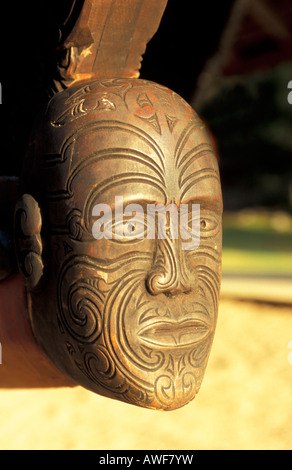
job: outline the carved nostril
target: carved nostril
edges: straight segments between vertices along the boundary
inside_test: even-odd
[[[147,276],[146,281],[146,285],[148,292],[152,294],[153,295],[157,295],[163,291],[163,286],[165,283],[165,276],[156,272],[152,272]]]
[[[162,273],[157,271],[153,271],[147,276],[146,281],[146,287],[149,293],[153,295],[157,295],[161,293],[170,296],[174,296],[183,293],[187,294],[191,291],[191,287],[189,286],[187,282],[183,282],[179,279],[175,278],[170,278],[166,275]]]

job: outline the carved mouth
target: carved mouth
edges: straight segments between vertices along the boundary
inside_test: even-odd
[[[179,322],[175,321],[160,321],[145,327],[138,332],[139,337],[146,342],[156,346],[164,347],[185,346],[193,344],[205,338],[210,333],[210,326],[205,322],[201,320],[187,319]]]

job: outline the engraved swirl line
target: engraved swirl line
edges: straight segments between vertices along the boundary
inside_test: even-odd
[[[167,239],[162,239],[157,242],[159,246],[159,254],[156,259],[154,263],[154,269],[152,272],[152,278],[154,281],[155,277],[161,278],[161,274],[163,273],[164,281],[162,282],[157,281],[157,287],[161,286],[161,288],[166,289],[171,286],[175,284],[175,279],[177,282],[178,275],[177,268],[177,264],[175,261],[175,256],[171,248],[170,243]],[[168,263],[171,266],[167,266]],[[166,274],[168,270],[168,275]]]
[[[199,128],[203,128],[205,127],[202,122],[200,120],[196,121],[193,121],[188,125],[186,127],[182,132],[176,144],[174,156],[176,167],[179,167],[180,165],[181,154],[188,140],[192,133],[196,131]]]
[[[188,363],[192,368],[197,369],[201,369],[201,373],[204,368],[209,356],[212,341],[212,337],[213,336],[209,335],[204,342],[201,343],[198,347],[191,350],[188,354],[187,359]]]
[[[201,274],[211,278],[217,290],[217,292],[219,292],[220,284],[220,276],[212,269],[204,265],[198,265],[197,264],[196,269],[199,270],[199,276],[201,276]]]
[[[141,271],[141,274],[131,289],[123,294],[120,304],[121,308],[121,313],[117,317],[116,323],[117,331],[117,336],[124,352],[128,355],[132,362],[138,367],[146,371],[153,372],[159,369],[162,365],[162,361],[164,361],[164,354],[159,351],[152,355],[156,357],[155,362],[151,362],[149,366],[146,362],[141,361],[141,359],[134,350],[129,343],[125,334],[124,334],[127,328],[125,321],[125,311],[127,307],[128,301],[137,287],[144,279],[145,275],[145,271]],[[133,275],[135,271],[132,271],[129,276],[129,277]],[[139,273],[139,272],[135,269],[137,278]],[[127,280],[124,284],[124,287],[127,283]]]
[[[216,309],[217,308],[219,291],[220,291],[220,277],[210,268],[204,265],[197,265],[196,268],[197,274],[198,272],[198,277],[203,283],[210,293],[212,298],[214,309]]]
[[[101,109],[108,109],[112,110],[116,109],[116,105],[112,99],[113,96],[122,100],[126,108],[128,108],[125,98],[127,93],[133,86],[130,81],[120,81],[124,79],[109,79],[97,80],[95,79],[90,81],[83,87],[78,89],[74,92],[64,101],[65,109],[58,117],[51,121],[51,125],[55,127],[61,127],[79,118],[83,115],[87,115],[95,111],[99,111],[101,102]],[[95,104],[84,108],[82,104],[86,103],[87,98],[91,99],[95,98]],[[105,108],[103,108],[103,101],[107,102]]]
[[[132,264],[133,258],[128,254],[110,261],[110,265],[103,265],[106,261],[101,263],[97,260],[86,257],[86,261],[80,257],[72,256],[63,266],[58,277],[57,288],[58,315],[60,323],[70,336],[81,343],[94,343],[100,335],[102,331],[103,321],[102,315],[103,305],[105,301],[105,294],[98,289],[98,282],[102,280],[101,273],[116,272],[117,269],[124,268],[126,264]],[[70,283],[70,272],[82,273],[83,277],[76,280]],[[142,263],[145,259],[148,263],[151,258],[151,254],[145,254],[138,256]],[[119,282],[114,280],[111,284],[115,285]],[[110,289],[110,283],[107,284]]]
[[[123,267],[127,264],[133,262],[133,257],[139,256],[142,261],[147,261],[152,258],[152,253],[144,253],[133,251],[133,252],[118,256],[119,257],[109,259],[105,259],[91,258],[88,256],[78,256],[74,255],[69,258],[64,264],[61,270],[60,278],[62,277],[62,273],[66,270],[68,270],[78,265],[82,265],[90,269],[93,269],[96,274],[99,270],[105,273],[109,273],[114,272],[118,269]]]
[[[187,360],[191,367],[196,368],[203,368],[205,363],[208,359],[210,351],[210,345],[215,331],[216,321],[216,317],[218,306],[218,297],[220,289],[220,278],[215,271],[208,267],[204,265],[197,265],[195,270],[196,270],[198,277],[198,281],[204,293],[207,289],[207,292],[211,297],[212,310],[211,308],[205,309],[205,311],[211,320],[214,325],[213,335],[210,335],[195,348],[194,348],[188,353]],[[211,307],[210,302],[208,307]]]
[[[57,159],[57,161],[62,162],[66,160],[66,152],[69,147],[73,143],[78,139],[83,136],[96,131],[109,130],[116,132],[116,131],[120,131],[129,133],[140,139],[150,146],[157,156],[160,162],[163,171],[165,170],[164,159],[164,155],[161,149],[154,139],[147,133],[135,126],[121,121],[117,121],[113,120],[107,121],[102,120],[102,121],[93,122],[85,125],[81,128],[72,133],[65,141],[62,145],[60,158]]]
[[[119,400],[121,395],[126,395],[129,389],[129,386],[126,381],[126,377],[119,374],[117,368],[105,347],[101,345],[95,346],[95,352],[91,351],[85,351],[82,363],[76,363],[82,373],[91,381],[106,390],[110,392],[110,396],[115,395]],[[105,370],[101,370],[101,361],[106,363],[107,367]]]
[[[205,144],[201,144],[193,149],[185,155],[180,163],[179,168],[180,168],[184,160],[186,162],[185,163],[181,169],[179,176],[179,183],[181,187],[181,182],[184,174],[189,167],[191,163],[198,160],[203,157],[207,156],[211,154],[215,155],[215,153],[210,144],[204,143]]]
[[[112,327],[110,319],[116,302],[118,302],[118,308],[119,314],[116,316],[114,329],[115,329],[114,337],[118,344],[120,350],[128,359],[136,367],[147,372],[154,372],[163,366],[164,358],[163,352],[156,352],[149,356],[149,364],[138,356],[135,350],[133,350],[127,339],[125,332],[129,327],[125,322],[125,313],[129,300],[139,284],[145,279],[145,270],[133,270],[124,277],[122,282],[118,284],[106,301],[104,312],[105,318],[105,338],[108,350],[118,363],[120,368],[127,377],[133,382],[149,390],[153,390],[153,386],[149,383],[131,372],[128,367],[125,367],[116,354],[114,348],[111,331]],[[131,282],[132,287],[128,290],[129,282]]]
[[[208,258],[212,261],[218,264],[221,263],[221,257],[219,251],[214,248],[204,244],[200,243],[199,247],[195,250],[195,254],[196,257],[203,256],[204,258]],[[194,253],[190,252],[186,254],[193,257]]]
[[[193,173],[184,179],[184,180],[181,184],[180,188],[182,191],[180,198],[182,200],[187,192],[194,184],[204,180],[205,179],[213,178],[217,180],[219,183],[219,177],[217,171],[210,168],[203,169],[201,169]]]
[[[188,281],[185,272],[185,261],[184,256],[180,256],[174,253],[174,249],[179,249],[177,245],[177,240],[173,240],[168,238],[158,240],[157,245],[156,252],[158,249],[159,253],[154,263],[154,269],[150,273],[153,282],[156,277],[161,278],[161,274],[163,273],[164,278],[162,282],[156,281],[157,287],[166,290],[176,285],[181,281],[186,285]],[[178,262],[182,264],[182,267],[180,268],[180,272],[178,272]],[[176,256],[179,256],[179,259],[180,260],[176,260]]]
[[[64,307],[62,300],[64,293],[62,293],[62,287],[64,290],[64,279],[70,267],[64,270],[59,278],[58,287],[58,315],[59,313],[61,323],[66,330],[70,335],[72,337],[79,341],[88,342],[94,342],[102,332],[102,326],[101,313],[95,302],[102,304],[104,299],[103,295],[83,279],[79,279],[69,286],[66,293],[66,307]],[[94,297],[95,301],[85,296],[89,295]],[[82,296],[80,296],[80,291],[84,292]]]
[[[72,195],[72,190],[71,188],[72,182],[76,175],[86,167],[93,163],[100,161],[115,159],[128,159],[135,162],[143,164],[147,166],[154,172],[157,174],[162,184],[165,184],[164,177],[164,173],[156,162],[145,154],[136,150],[120,148],[110,148],[95,152],[90,155],[84,160],[83,160],[71,170],[70,175],[67,181],[66,186],[66,190],[68,194]]]

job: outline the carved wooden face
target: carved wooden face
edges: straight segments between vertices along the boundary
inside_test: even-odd
[[[80,384],[98,393],[127,402],[154,409],[175,409],[189,402],[198,392],[208,359],[216,324],[221,271],[221,224],[222,202],[217,162],[212,145],[202,123],[187,104],[170,90],[142,80],[105,80],[74,87],[55,96],[49,105],[44,128],[46,143],[36,133],[35,152],[39,161],[35,197],[39,199],[45,225],[44,274],[47,279],[41,292],[31,294],[31,315],[34,332],[47,353],[59,368]],[[195,217],[200,231],[199,244],[188,243],[180,227],[187,220],[187,230],[194,222]],[[165,209],[165,229],[161,235],[157,215],[152,217],[148,209],[158,204]],[[192,211],[194,207],[200,208],[200,213]],[[154,229],[149,236],[149,223]]]

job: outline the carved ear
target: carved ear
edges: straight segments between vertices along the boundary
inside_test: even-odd
[[[42,249],[41,232],[42,220],[39,206],[35,199],[30,194],[24,194],[18,201],[15,208],[14,225],[14,229],[16,252],[20,272],[22,275],[23,281],[28,290],[35,290],[39,287],[43,274],[44,265],[42,259]]]

